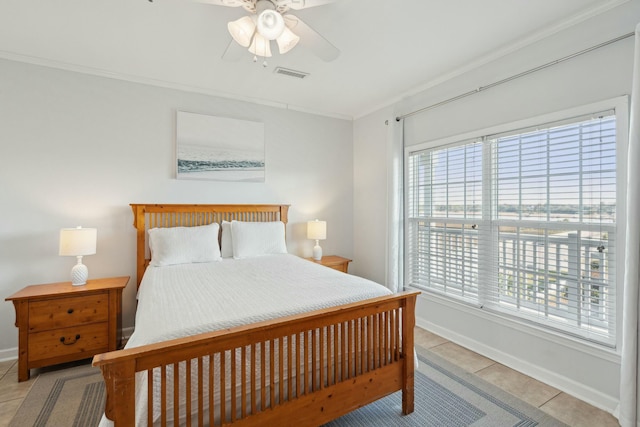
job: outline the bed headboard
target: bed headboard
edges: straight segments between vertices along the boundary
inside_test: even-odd
[[[217,205],[207,204],[131,204],[134,217],[133,224],[137,231],[137,247],[136,254],[137,276],[137,286],[139,287],[146,268],[151,260],[147,257],[148,249],[148,229],[158,227],[198,226],[232,220],[258,222],[281,221],[286,224],[288,220],[288,211],[289,205],[260,205],[238,204]]]

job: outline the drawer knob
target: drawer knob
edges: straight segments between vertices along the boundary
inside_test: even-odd
[[[73,342],[66,342],[65,338],[64,336],[60,338],[60,342],[65,345],[72,345],[76,343],[80,338],[80,334],[76,334],[75,339]]]
[[[72,308],[68,309],[67,313],[70,314],[71,314],[75,311],[73,310],[75,309]]]

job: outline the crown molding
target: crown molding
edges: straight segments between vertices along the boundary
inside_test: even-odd
[[[570,28],[589,19],[597,16],[621,5],[629,2],[632,0],[610,0],[603,3],[583,11],[557,23],[550,25],[535,33],[527,37],[517,40],[510,44],[489,54],[472,61],[450,72],[441,75],[418,86],[399,94],[391,100],[387,101],[360,113],[354,115],[354,121],[381,109],[392,106],[408,98],[453,79],[457,77],[501,58],[554,35]]]
[[[355,112],[347,114],[316,110],[302,106],[266,100],[260,98],[248,97],[197,86],[111,71],[106,69],[90,67],[54,60],[48,58],[32,56],[0,50],[0,58],[51,68],[158,87],[206,95],[310,114],[343,120],[353,121],[368,115],[376,111],[393,106],[405,99],[443,83],[553,35],[591,18],[631,1],[632,0],[609,0],[583,11],[555,24],[549,26],[529,36],[516,41],[487,55],[472,61],[450,72],[441,75],[420,85],[403,92],[392,98],[360,112]]]
[[[332,118],[344,120],[353,121],[353,117],[346,115],[310,109],[305,107],[296,105],[271,101],[259,98],[241,96],[229,93],[213,90],[208,88],[161,80],[111,71],[104,69],[84,66],[76,64],[58,61],[41,57],[25,55],[7,51],[0,50],[0,58],[12,61],[19,62],[66,71],[73,72],[145,85],[206,95],[276,108]]]

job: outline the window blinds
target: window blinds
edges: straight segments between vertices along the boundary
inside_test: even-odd
[[[616,152],[615,113],[608,111],[592,115],[486,137],[450,146],[412,152],[408,159],[408,224],[407,241],[409,281],[412,285],[475,303],[486,309],[497,311],[611,346],[615,343]]]
[[[472,142],[437,150],[427,150],[416,153],[409,158],[409,175],[411,179],[411,195],[408,208],[409,212],[409,280],[418,286],[442,292],[472,301],[478,301],[478,224],[482,222],[482,142]]]
[[[497,235],[497,287],[490,288],[487,306],[509,311],[518,311],[521,316],[541,320],[549,325],[610,345],[615,334],[615,242],[616,164],[615,116],[606,112],[574,123],[554,125],[539,130],[491,139],[493,159],[491,173],[495,186],[496,215],[493,222]]]

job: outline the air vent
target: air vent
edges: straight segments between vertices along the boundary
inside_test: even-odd
[[[274,73],[302,79],[310,75],[309,74],[309,73],[304,72],[285,68],[281,67],[278,67],[274,69]]]

